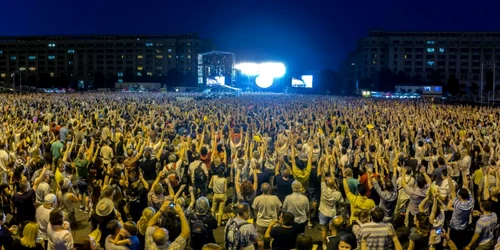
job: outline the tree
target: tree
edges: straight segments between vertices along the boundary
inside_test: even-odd
[[[441,86],[443,85],[442,76],[442,75],[439,71],[431,70],[433,71],[429,73],[427,79],[428,84],[432,85]]]
[[[459,92],[460,94],[460,88],[459,81],[456,77],[455,74],[450,74],[446,85],[446,92],[450,93],[452,95],[457,95]]]

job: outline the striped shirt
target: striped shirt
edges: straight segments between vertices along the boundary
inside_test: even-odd
[[[374,250],[382,250],[391,249],[393,242],[390,236],[388,235],[389,229],[394,230],[392,225],[389,223],[380,223],[370,222],[361,225],[360,235],[363,236],[369,233],[369,235],[366,241],[367,249]]]
[[[418,185],[412,186],[405,185],[405,190],[406,192],[410,198],[409,204],[408,205],[408,209],[413,216],[417,216],[416,215],[419,211],[418,205],[424,200],[427,195],[427,191],[428,187],[427,185],[422,189],[417,186]]]
[[[475,234],[479,234],[480,236],[479,240],[478,241],[478,245],[486,244],[487,243],[494,239],[494,233],[497,222],[497,216],[494,212],[489,215],[481,215],[480,219],[477,221],[475,230]]]
[[[465,201],[460,201],[457,196],[453,201],[454,210],[453,211],[452,217],[450,221],[450,228],[454,229],[455,230],[465,230],[467,227],[469,223],[469,218],[472,210],[474,206],[474,199],[470,198],[469,199]]]

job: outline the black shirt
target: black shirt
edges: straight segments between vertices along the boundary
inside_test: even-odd
[[[271,175],[264,169],[261,173],[257,173],[258,184],[257,195],[258,195],[262,194],[261,189],[261,187],[263,183],[268,183],[269,185]],[[253,174],[250,174],[249,181],[254,182],[254,179]]]
[[[35,247],[29,247],[23,246],[20,239],[18,238],[16,238],[13,243],[12,245],[12,249],[21,250],[44,250],[42,244],[38,243],[35,244]]]
[[[213,232],[213,230],[217,229],[218,226],[217,221],[212,215],[202,215],[190,214],[189,216],[189,220],[190,224],[196,220],[202,220],[206,230],[206,242],[201,242],[204,240],[191,240],[191,248],[194,250],[201,250],[205,244],[210,243],[216,243],[215,238]]]
[[[286,228],[280,225],[280,226],[273,227],[270,233],[270,235],[273,239],[272,249],[275,250],[287,250],[294,249],[296,245],[296,240],[297,236],[301,233],[298,227],[294,226],[290,228]]]
[[[1,250],[2,246],[6,249],[11,249],[11,244],[12,246],[13,239],[10,232],[6,226],[4,225],[0,227],[0,248]]]
[[[140,167],[143,171],[144,179],[148,181],[155,180],[157,176],[156,171],[156,166],[157,162],[158,162],[156,158],[151,158],[153,159],[145,159],[144,161],[140,162]]]
[[[277,187],[277,192],[276,194],[279,199],[283,202],[286,196],[292,194],[292,189],[291,184],[292,184],[294,180],[293,176],[289,176],[288,180],[284,180],[282,175],[279,175],[275,177],[275,183]]]

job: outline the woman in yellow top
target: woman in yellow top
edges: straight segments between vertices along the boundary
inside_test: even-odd
[[[346,194],[348,200],[350,204],[351,214],[350,219],[350,223],[356,220],[359,213],[364,210],[369,211],[375,207],[374,201],[366,196],[366,188],[363,184],[359,184],[357,187],[358,194],[356,195],[350,192],[349,186],[347,180],[347,175],[343,174],[343,184],[344,190]],[[341,165],[342,172],[344,174],[344,169]]]
[[[295,138],[293,144],[291,144],[291,157],[292,171],[291,171],[295,179],[296,180],[300,182],[302,184],[302,188],[301,192],[303,192],[308,189],[309,179],[312,167],[312,163],[313,149],[309,150],[309,153],[307,157],[307,163],[306,167],[302,169],[297,166],[297,163],[295,157],[296,153],[295,150],[296,150],[294,145],[298,144],[297,143],[297,138]],[[302,157],[301,161],[303,162],[305,161],[304,157]],[[309,145],[311,145],[311,140],[309,140]]]

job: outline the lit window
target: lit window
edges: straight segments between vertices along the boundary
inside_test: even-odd
[[[24,67],[20,67],[19,70],[21,71],[25,71],[27,69]]]
[[[50,77],[54,77],[54,73],[52,72],[48,73],[50,74]]]
[[[3,79],[6,75],[5,73],[1,73],[0,75]]]
[[[162,67],[156,67],[157,68],[155,69],[160,71],[164,68]]]
[[[139,71],[143,70],[143,67],[141,66],[139,66],[138,65],[137,70],[141,70]]]
[[[121,55],[121,59],[124,59],[124,55]]]
[[[427,52],[430,53],[432,53],[436,50],[433,48],[427,48]]]
[[[152,72],[147,72],[147,74],[148,76],[152,76]]]
[[[442,53],[446,52],[445,51],[445,49],[443,48],[439,48],[439,52]]]
[[[3,55],[3,50],[0,50],[0,55]]]
[[[145,46],[149,47],[153,46],[153,43],[146,43]]]
[[[137,72],[137,76],[142,76],[142,73],[141,72]]]
[[[16,56],[10,56],[10,60],[14,61],[18,58]]]
[[[169,54],[168,57],[170,60],[172,57],[172,55]]]
[[[73,65],[73,62],[72,61],[68,61],[68,65]]]
[[[171,50],[169,47],[168,52],[172,52],[172,48]]]
[[[123,72],[119,72],[118,71],[117,76],[122,77],[123,77]]]
[[[191,55],[188,55],[187,58],[190,59],[191,59]]]
[[[373,59],[372,64],[376,64],[376,61],[374,60]]]
[[[48,44],[48,47],[56,47],[56,44],[52,43]]]
[[[162,59],[163,57],[163,55],[156,55],[157,60],[158,59]]]
[[[75,50],[71,49],[72,50],[68,50],[69,55],[70,54],[74,54],[75,52]]]
[[[49,55],[48,58],[49,60],[53,60],[57,57],[54,55]]]
[[[203,77],[198,77],[198,83],[201,84],[203,83]]]
[[[123,83],[123,79],[118,79],[118,81],[119,83]]]
[[[28,56],[29,60],[35,60],[36,58],[36,56],[29,56],[29,58]]]
[[[191,46],[191,43],[187,43],[187,46]]]
[[[427,44],[435,44],[435,41],[429,40],[431,41],[427,41]]]
[[[35,71],[37,69],[34,67],[29,67],[30,72],[31,71]]]
[[[428,61],[427,64],[429,66],[434,66],[435,62],[433,61]]]
[[[143,59],[143,55],[137,55],[138,60],[139,59]]]
[[[191,71],[193,69],[190,67],[188,67],[188,71]]]

